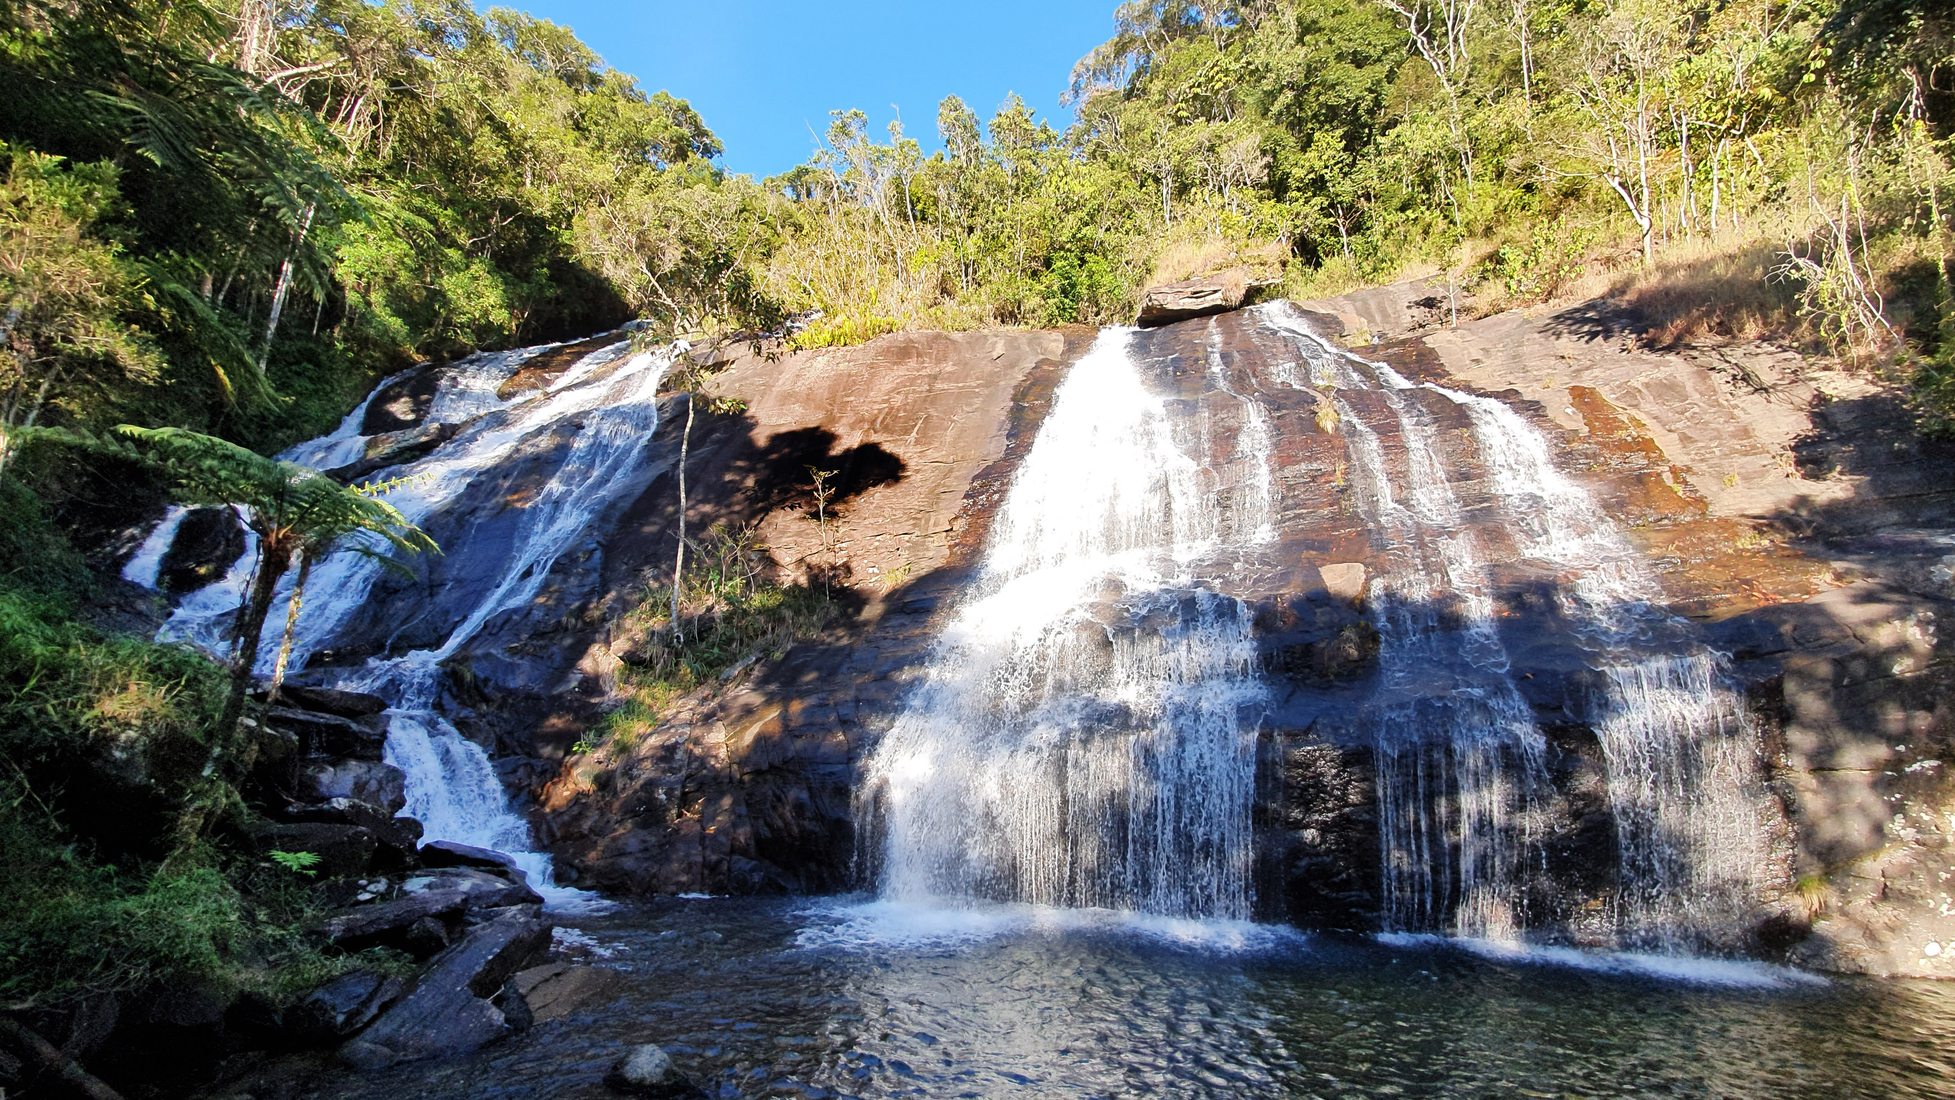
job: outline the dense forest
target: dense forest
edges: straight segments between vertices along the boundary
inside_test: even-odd
[[[201,656],[121,632],[73,535],[102,529],[101,512],[183,489],[184,477],[131,443],[88,445],[116,425],[190,429],[263,453],[326,430],[384,373],[417,361],[581,335],[642,317],[661,335],[770,331],[801,315],[800,346],[852,343],[898,328],[1124,322],[1148,285],[1240,265],[1303,295],[1422,274],[1440,278],[1462,311],[1607,292],[1642,315],[1653,340],[1777,335],[1906,378],[1930,427],[1955,421],[1955,14],[1908,0],[1285,0],[1128,2],[1114,14],[1115,33],[1071,74],[1072,123],[1062,131],[1011,97],[987,119],[953,96],[938,107],[939,149],[842,109],[809,163],[767,181],[726,173],[708,123],[674,93],[647,91],[564,28],[500,8],[482,13],[461,0],[21,0],[0,17],[0,508],[0,878],[0,1010],[36,1009],[188,975],[295,990],[340,966],[291,932],[305,904],[302,879],[227,842],[250,749],[222,670]]]

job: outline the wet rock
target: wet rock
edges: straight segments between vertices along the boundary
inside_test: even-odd
[[[314,762],[299,766],[295,788],[302,800],[325,801],[342,798],[368,803],[390,813],[396,813],[405,807],[405,775],[398,769],[381,762],[354,760],[338,762]]]
[[[308,1045],[331,1045],[357,1032],[371,1022],[401,994],[405,984],[399,979],[367,969],[342,975],[324,984],[302,998],[285,1013],[285,1024],[293,1038]]]
[[[362,1069],[425,1057],[466,1053],[516,1032],[528,1011],[509,1012],[497,1004],[511,977],[548,948],[551,926],[524,908],[496,910],[486,920],[470,929],[462,940],[433,959],[407,990],[350,1044],[342,1048],[341,1058]]]
[[[373,436],[368,441],[366,453],[361,459],[330,471],[334,477],[347,481],[363,479],[379,471],[420,458],[455,436],[461,424],[422,424],[402,430]]]
[[[485,871],[521,883],[528,883],[527,875],[510,856],[501,852],[446,840],[436,840],[421,846],[420,857],[423,865],[431,868],[464,867]]]
[[[419,920],[453,916],[472,910],[542,903],[540,896],[526,886],[471,868],[451,868],[411,875],[398,880],[379,880],[362,891],[361,900],[328,916],[314,926],[315,933],[330,942],[352,949],[403,937]]]
[[[166,592],[179,594],[197,590],[222,578],[243,553],[245,545],[244,530],[235,513],[229,507],[206,507],[189,510],[179,527],[175,539],[163,557],[158,574],[159,586]]]
[[[1272,280],[1257,277],[1242,269],[1232,269],[1217,274],[1151,288],[1143,295],[1138,320],[1141,326],[1160,325],[1240,309],[1254,292],[1274,284]]]
[[[617,971],[601,967],[560,962],[530,968],[519,973],[514,980],[537,1022],[545,1022],[606,1002],[618,994],[626,984],[624,976]]]
[[[665,1100],[684,1100],[703,1099],[705,1095],[678,1071],[665,1051],[656,1044],[642,1044],[632,1048],[615,1062],[605,1077],[605,1084],[613,1090],[627,1095]]]

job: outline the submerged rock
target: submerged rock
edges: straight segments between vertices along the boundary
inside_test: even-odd
[[[634,1096],[673,1100],[703,1099],[705,1094],[678,1072],[667,1053],[656,1044],[642,1044],[632,1048],[615,1062],[605,1079],[605,1084],[615,1091]]]

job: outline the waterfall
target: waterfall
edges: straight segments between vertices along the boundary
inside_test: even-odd
[[[1644,560],[1592,498],[1553,466],[1546,439],[1512,409],[1492,399],[1429,384],[1429,389],[1466,408],[1489,468],[1502,517],[1521,537],[1523,552],[1575,577],[1556,594],[1561,607],[1599,654],[1602,686],[1591,711],[1604,756],[1611,807],[1617,826],[1620,878],[1617,924],[1631,945],[1677,950],[1712,940],[1736,921],[1756,889],[1755,876],[1764,856],[1759,808],[1765,795],[1756,769],[1757,733],[1726,671],[1727,657],[1694,640],[1687,624],[1661,607],[1662,590]]]
[[[452,840],[510,853],[554,906],[585,904],[586,895],[553,886],[548,857],[533,851],[527,824],[513,811],[487,751],[460,733],[436,708],[444,664],[499,617],[526,608],[539,595],[557,561],[585,548],[598,519],[644,489],[655,453],[648,443],[658,424],[656,395],[671,361],[686,349],[631,353],[624,341],[583,356],[542,392],[501,396],[502,383],[541,348],[478,355],[443,369],[424,423],[463,425],[454,437],[417,460],[375,475],[407,480],[387,498],[409,521],[438,530],[444,511],[470,493],[495,492],[490,480],[509,458],[568,437],[562,455],[541,485],[523,494],[517,526],[494,582],[465,606],[448,608],[456,620],[439,644],[378,657],[338,675],[335,686],[377,694],[390,701],[385,759],[406,774],[407,813],[422,821],[426,838]],[[299,619],[292,665],[297,668],[335,641],[371,597],[384,566],[369,555],[344,550],[316,562]],[[247,553],[226,579],[186,598],[164,628],[164,637],[188,639],[218,650],[250,576],[253,553]],[[335,432],[287,451],[283,458],[344,464],[365,454],[364,403]],[[472,525],[442,534],[452,555],[475,531]],[[265,650],[274,650],[283,616],[273,615]]]
[[[123,579],[144,588],[154,590],[158,588],[162,563],[190,509],[172,504],[120,570]]]
[[[1642,558],[1590,494],[1554,467],[1546,438],[1513,409],[1494,399],[1406,379],[1389,367],[1352,356],[1315,334],[1292,306],[1262,308],[1262,321],[1289,338],[1311,367],[1310,383],[1334,394],[1361,508],[1389,562],[1371,606],[1381,637],[1381,684],[1370,718],[1376,744],[1385,919],[1391,928],[1501,937],[1526,931],[1527,897],[1538,874],[1544,742],[1507,670],[1485,572],[1442,467],[1436,425],[1418,401],[1427,393],[1466,412],[1490,495],[1521,556],[1553,568],[1561,611],[1594,656],[1598,687],[1590,715],[1602,752],[1618,848],[1617,933],[1624,945],[1679,951],[1711,942],[1743,913],[1762,854],[1755,735],[1719,654],[1694,640],[1687,624],[1661,608],[1662,591]],[[1405,451],[1405,469],[1396,479],[1371,423],[1393,420]]]
[[[1439,447],[1439,427],[1379,367],[1336,348],[1287,310],[1266,310],[1265,322],[1287,337],[1309,366],[1307,382],[1332,404],[1349,453],[1351,487],[1363,516],[1385,554],[1368,608],[1380,640],[1380,687],[1365,716],[1373,737],[1381,846],[1383,920],[1388,930],[1445,930],[1477,938],[1514,938],[1526,930],[1527,901],[1542,868],[1538,846],[1540,796],[1547,786],[1544,740],[1509,673],[1509,659],[1494,625],[1490,583],[1472,531],[1466,526]],[[1396,430],[1405,454],[1404,472],[1396,478],[1372,421],[1387,420]],[[1307,380],[1279,364],[1273,375],[1302,389]]]
[[[884,899],[938,905],[1004,900],[1068,907],[1101,907],[1186,917],[1247,918],[1256,713],[1263,698],[1246,607],[1198,579],[1196,568],[1230,546],[1233,533],[1263,525],[1252,509],[1236,516],[1157,395],[1149,391],[1133,355],[1133,331],[1111,328],[1072,368],[1001,506],[971,589],[938,638],[916,693],[865,765],[862,801]]]

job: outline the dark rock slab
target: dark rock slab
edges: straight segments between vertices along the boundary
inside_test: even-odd
[[[343,877],[365,873],[374,865],[379,843],[373,832],[358,825],[326,822],[295,822],[291,823],[267,823],[253,830],[252,837],[261,852],[281,851],[310,853],[320,858],[310,870],[323,877]]]
[[[466,868],[447,868],[387,881],[377,888],[364,892],[365,899],[338,911],[314,925],[314,932],[332,943],[348,947],[365,946],[403,937],[419,922],[427,918],[452,917],[472,910],[541,903],[541,897],[526,886],[482,871]]]
[[[263,720],[271,727],[288,731],[299,736],[301,750],[310,756],[373,762],[381,761],[388,731],[386,721],[377,714],[354,718],[317,711],[275,706],[264,712]]]
[[[358,825],[374,834],[385,854],[400,865],[389,869],[409,869],[419,864],[416,849],[422,834],[422,824],[414,818],[394,816],[369,803],[349,798],[334,798],[318,802],[288,803],[275,813],[284,822]]]
[[[293,1039],[308,1045],[329,1045],[344,1039],[366,1026],[399,997],[404,988],[403,980],[369,970],[361,970],[342,975],[326,983],[299,1000],[285,1015],[286,1028]]]
[[[369,717],[382,713],[388,705],[386,700],[376,695],[333,688],[286,683],[280,690],[280,700],[293,708],[354,719]]]
[[[478,869],[519,882],[527,883],[527,875],[509,855],[498,851],[446,840],[436,840],[421,846],[419,853],[422,865],[432,868],[461,867]]]
[[[491,999],[500,999],[509,980],[548,948],[551,926],[525,907],[499,911],[470,930],[464,939],[437,956],[402,996],[341,1052],[346,1061],[363,1067],[383,1065],[396,1061],[466,1053],[518,1031],[507,1012]]]
[[[164,592],[185,593],[200,589],[222,578],[243,553],[245,545],[244,530],[236,514],[228,507],[205,507],[191,510],[184,518],[160,565],[157,581]]]

